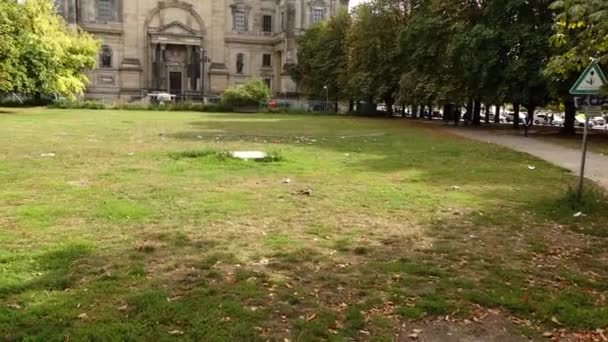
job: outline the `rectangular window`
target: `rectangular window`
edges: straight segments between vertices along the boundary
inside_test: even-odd
[[[113,1],[114,0],[97,0],[97,19],[106,20],[114,20]]]
[[[273,31],[272,26],[272,16],[268,15],[264,15],[263,18],[263,26],[262,28],[263,32],[269,33]]]
[[[233,21],[234,31],[239,32],[243,32],[247,31],[246,24],[246,16],[244,12],[240,11],[237,11],[233,13]]]
[[[263,57],[262,66],[267,67],[271,67],[272,65],[272,58],[271,54],[263,54]]]
[[[271,79],[269,78],[265,78],[264,81],[268,87],[270,90],[271,88]]]
[[[313,8],[312,10],[311,19],[311,23],[313,23],[313,24],[321,21],[324,20],[324,16],[325,12],[324,9],[317,8]]]

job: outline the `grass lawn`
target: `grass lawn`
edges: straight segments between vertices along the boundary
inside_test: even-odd
[[[608,289],[608,206],[601,195],[592,196],[584,209],[588,216],[576,218],[566,191],[575,178],[565,171],[523,154],[450,136],[429,129],[408,127],[407,121],[325,117],[118,111],[0,110],[0,340],[172,340],[178,338],[205,341],[269,340],[393,340],[402,323],[440,316],[470,319],[480,308],[493,308],[542,329],[562,328],[580,330],[608,327],[607,293]],[[232,160],[219,152],[234,150],[262,150],[275,153],[276,160],[261,163]]]

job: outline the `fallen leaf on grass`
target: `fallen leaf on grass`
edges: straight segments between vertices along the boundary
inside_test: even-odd
[[[85,320],[89,318],[87,314],[85,313],[83,313],[77,316],[80,319]]]
[[[6,306],[11,309],[20,310],[23,308],[18,304],[14,303],[12,304],[7,304]]]
[[[183,331],[179,330],[171,330],[173,331],[169,331],[168,334],[176,336],[183,335],[184,333]]]
[[[314,320],[316,318],[316,314],[314,313],[312,314],[307,316],[306,319],[307,322]]]

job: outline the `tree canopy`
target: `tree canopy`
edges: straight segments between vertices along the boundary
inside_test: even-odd
[[[73,27],[69,27],[62,18],[56,15],[52,2],[47,0],[27,0],[23,2],[8,0],[0,0],[0,92],[17,92],[31,94],[56,94],[71,98],[83,92],[88,82],[85,71],[95,67],[99,43],[89,35]]]
[[[532,114],[536,108],[557,102],[566,103],[567,124],[572,125],[575,111],[567,90],[573,82],[573,77],[594,58],[608,65],[608,3],[604,0],[391,0],[374,0],[358,6],[348,15],[343,13],[306,31],[300,38],[299,63],[298,68],[304,91],[314,96],[323,85],[328,85],[336,99],[386,103],[389,113],[393,104],[413,106],[441,106],[464,107],[472,115],[474,124],[479,124],[481,104],[494,105],[512,104],[517,112],[522,105]]]

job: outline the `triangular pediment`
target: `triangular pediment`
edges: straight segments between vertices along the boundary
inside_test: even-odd
[[[197,32],[184,24],[178,21],[174,21],[157,29],[157,33],[162,34],[167,34],[188,35],[193,35],[197,34]]]

